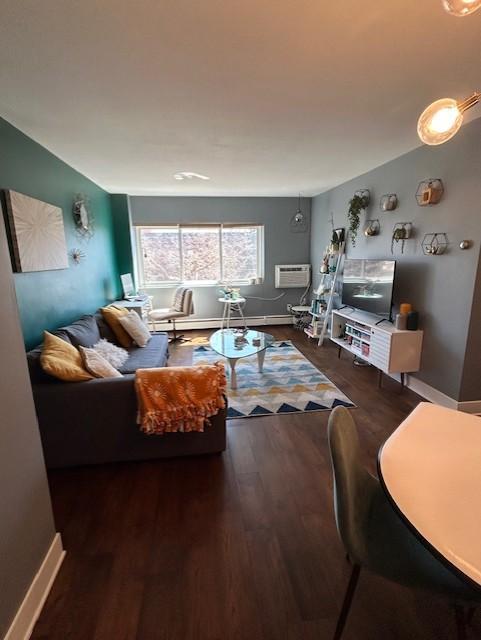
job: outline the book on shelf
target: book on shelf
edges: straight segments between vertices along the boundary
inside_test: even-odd
[[[322,299],[314,299],[311,301],[311,305],[310,312],[314,315],[323,315],[325,312],[326,308],[326,304],[325,300],[321,298]]]
[[[315,320],[313,322],[306,327],[306,333],[311,336],[314,337],[319,335],[319,328],[320,324],[319,321]]]

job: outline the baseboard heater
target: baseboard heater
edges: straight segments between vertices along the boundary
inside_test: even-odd
[[[176,325],[177,329],[182,330],[215,329],[220,328],[222,318],[217,318],[197,319],[193,318],[180,321],[176,321]],[[292,315],[267,315],[265,316],[258,316],[246,317],[246,323],[248,327],[261,326],[285,325],[292,324]],[[230,326],[235,327],[239,327],[243,326],[242,320],[236,317],[230,319]],[[165,322],[159,323],[157,325],[158,330],[169,331],[169,324]]]

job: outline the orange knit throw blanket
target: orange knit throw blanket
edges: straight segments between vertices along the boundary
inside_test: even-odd
[[[189,367],[169,367],[150,369],[140,369],[136,371],[135,385],[138,403],[138,421],[141,431],[148,434],[161,434],[169,432],[189,432],[194,431],[203,432],[205,422],[225,406],[224,394],[226,387],[226,379],[224,365],[219,362],[212,365]]]

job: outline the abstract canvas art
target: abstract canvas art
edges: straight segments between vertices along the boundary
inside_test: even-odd
[[[62,210],[58,207],[10,190],[5,190],[5,197],[13,256],[14,268],[16,272],[33,272],[68,268],[68,258],[64,227]]]

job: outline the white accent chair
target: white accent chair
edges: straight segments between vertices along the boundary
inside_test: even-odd
[[[176,326],[176,320],[190,316],[194,313],[193,296],[193,290],[185,287],[178,287],[174,292],[171,308],[152,309],[149,314],[149,320],[153,325],[155,332],[157,329],[157,323],[164,322],[172,323],[173,327],[173,334],[169,342],[185,341],[189,340],[182,335],[177,335]]]

